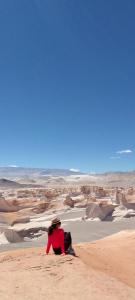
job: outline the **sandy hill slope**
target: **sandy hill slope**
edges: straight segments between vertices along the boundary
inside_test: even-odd
[[[80,244],[77,249],[78,254],[85,263],[96,270],[99,270],[107,274],[116,278],[126,284],[134,288],[135,288],[135,230],[128,231],[123,231],[95,242],[91,243]]]
[[[1,253],[0,256],[0,299],[5,300],[9,299],[20,300],[24,299],[28,300],[32,299],[35,300],[39,299],[56,300],[71,300],[76,299],[81,300],[86,299],[101,300],[101,298],[105,300],[120,300],[135,299],[134,278],[134,270],[133,249],[130,248],[135,246],[135,231],[134,231],[114,235],[116,236],[109,237],[99,242],[88,244],[82,244],[75,247],[80,257],[76,258],[69,256],[56,256],[52,254],[45,256],[43,248],[33,249],[23,249],[10,252]],[[101,262],[99,258],[101,253],[103,257],[107,256],[108,257]],[[126,241],[126,250],[123,252],[123,245]],[[107,270],[113,265],[113,273]],[[111,246],[115,244],[114,251],[110,251]],[[128,264],[130,267],[123,269],[123,265]],[[117,275],[124,272],[123,276]],[[91,262],[95,260],[95,264]]]

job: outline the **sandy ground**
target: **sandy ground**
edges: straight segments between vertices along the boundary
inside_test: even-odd
[[[105,300],[135,299],[135,263],[133,255],[135,247],[135,231],[126,231],[93,243],[81,244],[76,246],[76,250],[79,257],[75,258],[70,256],[56,256],[52,254],[46,256],[44,253],[44,248],[35,248],[23,249],[6,252],[0,254],[0,299],[5,300],[9,299],[18,300],[26,299],[29,300],[45,299],[49,300],[76,299],[80,300],[85,299],[101,300],[101,298]]]

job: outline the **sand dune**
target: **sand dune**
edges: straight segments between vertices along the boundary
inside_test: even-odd
[[[80,300],[84,299],[89,300],[89,299],[98,300],[102,298],[105,300],[135,299],[134,278],[134,261],[133,252],[135,248],[135,231],[126,232],[109,237],[97,242],[89,244],[82,244],[76,247],[77,251],[80,256],[78,259],[70,256],[56,256],[52,254],[45,256],[43,248],[24,249],[2,253],[0,255],[0,284],[0,298],[3,300],[11,299],[18,300],[54,299],[54,300],[61,299],[76,299]]]

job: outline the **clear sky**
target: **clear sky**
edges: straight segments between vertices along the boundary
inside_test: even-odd
[[[105,0],[7,0],[0,0],[0,7],[0,166],[12,165],[38,167],[63,168],[76,168],[83,171],[96,172],[120,170],[135,170],[135,0],[115,0],[111,1]]]

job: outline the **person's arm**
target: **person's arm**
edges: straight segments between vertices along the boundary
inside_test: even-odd
[[[64,231],[65,230],[61,229],[60,236],[61,250],[62,254],[65,254],[64,239]]]
[[[48,254],[50,250],[51,244],[51,238],[48,234],[48,240],[46,250],[46,254]]]

